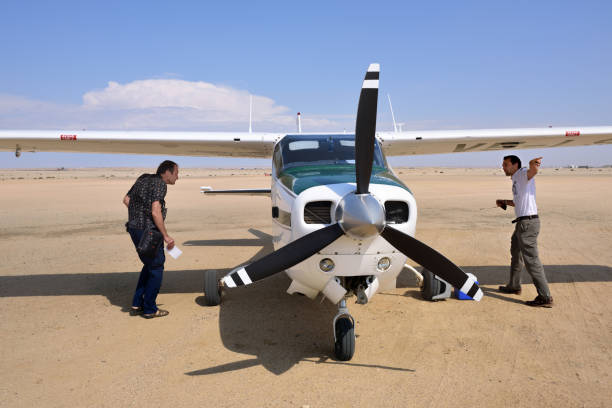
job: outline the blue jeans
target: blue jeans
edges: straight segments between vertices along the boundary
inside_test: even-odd
[[[153,258],[145,257],[138,255],[143,265],[139,278],[136,290],[134,294],[132,305],[135,307],[142,307],[143,313],[148,314],[157,312],[156,299],[161,286],[163,274],[165,258],[164,249],[164,245],[162,244]],[[127,229],[136,248],[144,231],[139,229],[129,228]]]

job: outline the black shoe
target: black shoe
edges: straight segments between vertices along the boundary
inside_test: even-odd
[[[534,300],[525,302],[528,306],[537,307],[539,307],[552,308],[553,304],[553,298],[551,297],[546,297],[538,295]]]
[[[500,292],[508,294],[513,294],[520,295],[521,293],[521,288],[515,289],[513,289],[507,286],[499,286],[499,288],[498,288]]]

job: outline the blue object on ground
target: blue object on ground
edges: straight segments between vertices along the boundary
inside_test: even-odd
[[[454,288],[454,293],[457,299],[462,300],[473,300],[473,298],[464,293],[457,288]],[[479,283],[477,280],[476,276],[470,273],[467,273],[467,275],[471,277],[476,283],[476,284],[480,284]]]

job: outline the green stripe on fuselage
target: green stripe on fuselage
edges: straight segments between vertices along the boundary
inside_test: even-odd
[[[339,164],[331,165],[313,165],[297,166],[284,169],[278,177],[281,183],[297,195],[309,188],[321,185],[326,185],[356,182],[355,169],[355,165]],[[390,185],[402,188],[412,194],[409,188],[402,183],[389,169],[381,167],[373,166],[370,184],[375,184]]]

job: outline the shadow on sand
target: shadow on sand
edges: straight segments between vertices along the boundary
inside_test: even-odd
[[[300,362],[319,364],[341,364],[404,371],[414,371],[407,368],[360,364],[332,361],[333,335],[331,322],[337,310],[336,306],[327,301],[321,302],[298,296],[291,296],[285,293],[290,281],[286,274],[277,274],[256,284],[225,291],[222,304],[219,310],[219,328],[224,347],[240,353],[254,355],[255,358],[202,369],[186,373],[188,375],[205,375],[238,370],[261,364],[272,373],[281,374]],[[130,300],[140,272],[117,273],[52,274],[17,276],[0,276],[0,297],[88,295],[102,295],[109,299],[110,303],[128,311]],[[551,283],[584,282],[608,282],[612,280],[612,268],[608,266],[592,265],[545,265],[546,274]],[[161,293],[187,293],[202,292],[204,270],[165,271]],[[188,241],[183,245],[217,246],[221,245],[242,246],[262,245],[261,249],[248,263],[272,251],[271,236],[256,230],[249,230],[258,238],[254,239]],[[474,273],[482,285],[506,284],[508,265],[498,266],[463,266],[464,271]],[[415,279],[409,271],[403,271],[398,278],[398,288],[415,288]],[[485,294],[508,301],[519,301],[496,294],[494,290],[485,288]],[[217,270],[219,278],[230,269]],[[412,289],[407,295],[417,297],[418,292]],[[203,295],[194,299],[199,304],[203,304]],[[524,273],[523,282],[530,282],[528,274]]]

